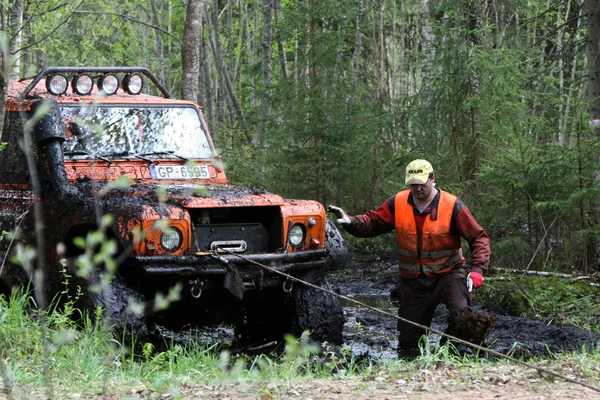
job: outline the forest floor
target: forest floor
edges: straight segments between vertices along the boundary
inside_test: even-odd
[[[581,351],[583,346],[590,348],[600,343],[600,334],[577,328],[556,326],[523,317],[496,314],[496,324],[488,338],[489,348],[500,353],[513,355],[540,368],[546,368],[577,382],[582,382],[588,386],[577,384],[504,359],[481,363],[437,362],[426,367],[411,362],[400,364],[397,370],[384,369],[380,372],[359,377],[322,379],[309,379],[290,377],[290,381],[246,384],[236,383],[181,388],[183,399],[218,399],[222,400],[257,399],[265,400],[276,399],[328,399],[332,400],[359,399],[469,399],[600,399],[600,382],[586,374],[597,377],[600,366],[596,363],[582,366],[578,359],[567,357],[558,362],[547,358],[550,353]],[[394,314],[396,307],[389,294],[395,286],[395,271],[393,259],[372,254],[353,254],[350,268],[330,277],[329,281],[342,295]],[[350,348],[353,356],[375,362],[384,362],[396,358],[396,320],[390,316],[382,315],[350,301],[343,301],[346,322],[344,330],[344,345]],[[444,331],[445,311],[442,306],[436,313],[432,327]],[[155,398],[152,393],[138,392],[134,398]],[[430,334],[430,340],[434,344],[440,336]],[[475,312],[489,312],[475,304]]]

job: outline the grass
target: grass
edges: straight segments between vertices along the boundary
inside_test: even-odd
[[[113,395],[123,398],[135,392],[151,393],[151,398],[161,398],[164,394],[176,399],[193,388],[212,387],[225,384],[236,385],[266,398],[286,392],[298,382],[319,379],[382,381],[390,380],[410,382],[424,370],[435,371],[442,365],[460,369],[477,380],[486,368],[509,363],[504,361],[493,362],[479,357],[462,358],[455,355],[447,345],[430,347],[426,342],[421,357],[411,362],[389,360],[376,363],[354,359],[347,348],[338,351],[326,350],[317,354],[317,348],[310,343],[308,334],[299,338],[287,337],[285,351],[281,354],[260,355],[252,357],[233,355],[217,346],[203,346],[192,342],[186,345],[172,344],[164,351],[158,351],[149,343],[143,345],[141,354],[135,354],[104,329],[100,313],[81,315],[80,322],[75,323],[71,314],[79,311],[68,308],[49,311],[45,317],[49,340],[48,359],[43,360],[43,343],[39,321],[41,316],[29,296],[16,293],[9,302],[0,296],[0,351],[4,367],[2,371],[3,388],[8,398],[20,399],[48,397],[47,393],[52,393],[54,398],[96,398]],[[600,378],[600,350],[590,349],[586,352],[558,357],[548,362],[577,371],[579,376],[598,382]],[[47,376],[44,371],[44,361],[47,366]]]

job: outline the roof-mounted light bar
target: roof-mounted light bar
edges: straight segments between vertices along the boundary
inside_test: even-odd
[[[50,67],[43,70],[34,77],[32,81],[21,95],[20,98],[25,99],[41,79],[46,78],[46,87],[49,92],[55,95],[61,95],[65,94],[68,87],[68,81],[66,74],[76,74],[71,81],[71,87],[74,92],[80,95],[90,94],[94,83],[94,77],[100,75],[98,78],[98,88],[106,94],[115,94],[119,87],[119,79],[118,74],[126,74],[122,79],[122,89],[127,93],[133,95],[141,93],[143,86],[143,76],[148,78],[162,94],[166,98],[171,98],[172,96],[167,90],[148,69],[141,67]]]

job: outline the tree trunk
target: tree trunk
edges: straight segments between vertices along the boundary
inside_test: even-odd
[[[13,0],[12,9],[10,13],[9,22],[8,20],[9,27],[8,31],[10,35],[8,39],[11,43],[10,48],[17,50],[21,48],[23,25],[23,14],[24,0]],[[13,76],[17,77],[20,75],[21,59],[21,54],[16,54],[12,61],[13,66],[12,71]]]
[[[350,92],[348,98],[349,102],[352,102],[357,82],[358,76],[359,58],[360,60],[361,42],[362,36],[361,27],[363,16],[363,10],[362,8],[363,4],[362,0],[357,0],[357,6],[356,29],[356,33],[353,57],[352,62],[351,85]]]
[[[169,90],[171,90],[167,84],[165,65],[166,67],[167,63],[165,62],[164,47],[164,42],[161,34],[157,30],[153,30],[153,33],[155,42],[153,47],[157,65],[159,66],[158,75],[158,79],[166,85]],[[156,9],[156,0],[152,0],[154,1],[150,1],[151,13],[151,18],[153,26],[161,26],[161,23],[159,21],[159,16],[160,12]]]
[[[242,108],[230,78],[227,67],[224,61],[220,41],[218,18],[219,11],[218,6],[219,1],[215,0],[213,13],[215,14],[210,18],[210,14],[207,14],[207,17],[211,19],[213,29],[209,42],[211,46],[211,49],[215,57],[216,64],[219,71],[219,75],[223,77],[224,86],[233,109],[232,111],[235,115],[237,120],[241,125],[247,140],[251,142],[247,132],[247,126]]]
[[[385,74],[385,61],[386,51],[384,31],[384,19],[387,0],[383,0],[379,10],[379,16],[376,41],[377,55],[376,63],[377,69],[377,92],[379,111],[382,115],[385,113],[387,98],[387,91],[385,87],[386,83]],[[374,188],[378,187],[379,167],[381,162],[379,152],[379,145],[381,141],[383,127],[379,126],[375,131],[375,136],[372,150],[373,164],[371,180],[371,187]],[[376,199],[376,190],[370,191],[370,203],[375,205]]]
[[[188,0],[181,52],[182,50],[182,98],[189,101],[198,102],[200,65],[200,53],[202,36],[204,0]]]
[[[588,71],[589,78],[588,87],[588,97],[590,104],[590,119],[595,120],[600,119],[600,46],[600,0],[587,0],[586,5],[588,15],[587,30],[587,49]],[[598,266],[598,241],[593,234],[587,234],[586,247],[586,272],[588,266],[593,268]],[[597,199],[592,197],[590,201],[590,208],[587,214],[589,215],[588,222],[586,228],[592,231],[596,231],[599,227],[598,214],[600,212]],[[600,171],[595,171],[592,177],[591,184],[597,186],[600,180]],[[600,126],[596,126],[595,133],[596,137],[600,137]]]
[[[262,47],[261,68],[261,72],[263,84],[262,109],[262,114],[263,124],[262,128],[258,130],[256,140],[258,147],[264,147],[265,143],[265,131],[271,108],[270,99],[271,75],[272,32],[272,18],[273,0],[263,0],[263,28]]]
[[[287,72],[287,63],[286,52],[284,44],[277,32],[275,39],[277,43],[278,49],[278,59],[280,66],[280,74],[284,81],[287,80],[288,75]],[[281,5],[282,0],[275,0],[274,5],[274,20],[276,24],[279,19],[279,10],[281,10],[282,4]]]
[[[427,85],[431,72],[434,58],[435,60],[435,50],[433,46],[435,42],[435,37],[431,23],[433,16],[431,0],[421,0],[422,15],[421,22],[421,49],[420,53],[422,58],[422,69],[421,67],[422,81],[423,85]]]

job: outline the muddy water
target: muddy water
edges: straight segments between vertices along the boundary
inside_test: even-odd
[[[574,327],[558,326],[527,318],[503,314],[493,313],[479,305],[475,304],[472,311],[479,313],[496,315],[496,323],[486,342],[489,348],[497,352],[527,358],[535,356],[544,357],[563,352],[577,352],[600,345],[600,333]],[[397,311],[397,305],[390,300],[390,293],[395,286],[394,261],[389,257],[372,254],[359,254],[353,253],[351,266],[344,274],[332,279],[341,294],[372,307],[379,308],[395,315]],[[396,319],[391,316],[381,315],[365,307],[349,301],[343,301],[346,322],[344,329],[344,346],[348,347],[354,356],[366,356],[373,359],[396,358],[397,340]],[[446,308],[440,305],[436,310],[431,328],[442,332],[446,327]],[[439,335],[431,333],[428,338],[433,347],[439,341]]]
[[[358,357],[383,358],[390,359],[396,357],[397,339],[395,320],[390,316],[374,312],[371,308],[346,300],[342,300],[342,305],[346,319],[344,327],[344,347],[349,348],[353,356]],[[396,314],[397,306],[390,300],[389,295],[372,294],[347,295],[351,299],[371,307],[379,309],[391,314]]]
[[[398,335],[396,326],[397,321],[394,317],[397,313],[398,304],[389,296],[394,284],[382,284],[367,282],[363,282],[358,285],[343,283],[339,284],[340,293],[351,300],[342,300],[346,322],[344,328],[344,347],[350,349],[353,356],[361,358],[367,357],[374,360],[397,358],[397,341]],[[442,305],[436,311],[432,327],[437,330],[444,330],[445,309]],[[433,346],[439,339],[439,335],[431,334],[430,341]],[[386,313],[377,313],[373,308],[384,311]]]

